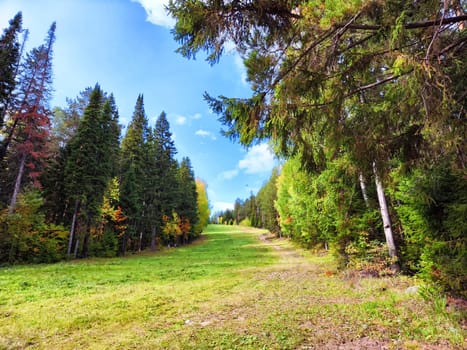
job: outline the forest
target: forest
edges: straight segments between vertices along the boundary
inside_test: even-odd
[[[87,87],[74,98],[67,99],[67,107],[49,107],[52,90],[52,65],[56,26],[53,22],[43,44],[27,52],[23,52],[29,32],[22,27],[22,15],[20,11],[10,22],[0,39],[0,264],[55,262],[66,258],[109,257],[149,249],[153,251],[164,245],[173,246],[186,244],[198,238],[210,218],[205,182],[196,178],[189,158],[184,156],[180,162],[175,157],[177,153],[166,114],[162,111],[154,126],[150,126],[145,112],[143,94],[137,97],[132,118],[123,135],[117,105],[112,93],[107,93],[97,83],[93,88]]]
[[[329,250],[343,268],[351,268],[371,276],[416,275],[447,292],[466,297],[467,233],[467,184],[466,53],[465,1],[342,0],[330,1],[314,0],[232,1],[170,0],[166,10],[177,20],[171,34],[179,45],[178,53],[189,59],[205,54],[207,64],[216,65],[229,48],[234,47],[246,67],[251,96],[246,98],[204,95],[207,105],[218,116],[225,136],[247,147],[267,140],[282,163],[258,192],[235,202],[234,209],[212,215],[214,222],[266,228],[277,236],[286,237],[312,250]],[[53,22],[42,46],[23,53],[28,31],[22,28],[22,15],[18,12],[0,37],[0,264],[53,262],[72,257],[111,256],[188,243],[199,237],[210,216],[205,183],[195,177],[189,157],[178,161],[167,115],[162,111],[154,126],[150,126],[144,108],[143,95],[138,95],[130,124],[123,130],[114,96],[98,86],[86,87],[64,107],[49,108],[52,85],[52,66],[55,26]]]
[[[236,201],[234,209],[215,214],[214,221],[264,227],[280,236],[285,236],[311,249],[329,249],[344,267],[350,267],[370,275],[415,274],[449,292],[466,296],[467,234],[467,192],[466,45],[467,39],[465,1],[320,1],[194,1],[172,0],[168,8],[177,21],[173,33],[179,45],[179,53],[188,58],[195,58],[198,53],[206,54],[208,64],[216,64],[232,44],[242,56],[252,92],[249,98],[204,95],[205,99],[224,126],[223,134],[247,146],[266,139],[283,162],[257,194]]]

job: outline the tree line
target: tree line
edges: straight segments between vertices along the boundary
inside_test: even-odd
[[[467,143],[466,94],[465,81],[467,53],[467,41],[465,5],[462,1],[321,1],[296,1],[282,0],[266,2],[234,1],[171,0],[168,9],[177,20],[173,33],[180,46],[178,52],[191,59],[200,51],[206,52],[208,63],[215,64],[223,54],[225,43],[234,44],[245,65],[252,93],[250,98],[215,97],[205,94],[205,99],[224,125],[224,134],[247,146],[259,140],[268,140],[284,164],[258,194],[236,202],[234,210],[219,214],[223,222],[247,223],[268,228],[310,247],[330,247],[343,266],[353,266],[371,273],[417,273],[453,292],[465,295],[467,284],[465,269],[467,265]]]
[[[53,23],[43,44],[27,53],[23,53],[28,31],[22,28],[22,14],[18,13],[10,22],[0,39],[0,187],[0,263],[35,262],[53,262],[67,257],[112,256],[150,249],[154,251],[161,245],[173,246],[189,243],[200,235],[209,218],[209,209],[205,182],[196,179],[189,157],[177,161],[175,147],[166,114],[162,112],[153,127],[149,124],[144,108],[143,94],[138,96],[132,118],[123,137],[116,103],[113,94],[106,93],[98,84],[81,92],[75,99],[67,99],[67,107],[50,110],[49,105],[52,88],[52,61],[56,27]]]

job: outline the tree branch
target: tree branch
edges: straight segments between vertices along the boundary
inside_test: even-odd
[[[453,48],[459,45],[461,45],[465,42],[467,41],[467,37],[463,37],[455,41],[441,50],[439,54],[440,55],[442,55]]]
[[[419,22],[414,22],[405,24],[404,27],[406,29],[412,29],[425,28],[443,24],[443,25],[467,21],[467,15],[462,15],[453,17],[445,18],[440,18],[435,20]],[[378,30],[382,28],[382,25],[361,24],[355,23],[357,24],[340,23],[342,24],[335,24],[335,27],[341,28],[346,27],[350,29],[363,30]]]

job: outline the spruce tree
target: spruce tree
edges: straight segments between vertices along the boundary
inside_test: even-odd
[[[175,159],[176,150],[170,130],[170,126],[167,120],[165,112],[162,112],[158,118],[154,128],[151,133],[150,141],[148,147],[146,174],[146,196],[145,201],[147,205],[147,217],[151,234],[150,244],[153,251],[155,248],[157,236],[162,233],[163,222],[162,218],[165,216],[171,219],[177,205],[179,196],[177,174],[178,164]]]
[[[9,21],[10,26],[4,30],[3,34],[0,38],[0,132],[2,131],[8,106],[10,105],[13,98],[13,94],[16,84],[16,77],[20,59],[20,45],[18,39],[19,34],[22,30],[22,13],[18,12],[13,19]]]
[[[194,238],[195,234],[195,227],[198,221],[197,192],[195,178],[190,159],[186,157],[183,158],[178,171],[178,187],[179,193],[176,211],[181,219],[183,228],[182,229],[183,237],[185,240]]]
[[[145,190],[144,185],[145,179],[146,157],[146,146],[149,134],[148,121],[145,113],[143,95],[139,95],[137,99],[133,115],[125,136],[122,141],[120,159],[120,174],[122,186],[120,190],[120,194],[121,206],[124,213],[128,218],[128,227],[126,240],[130,239],[134,241],[139,239],[139,247],[141,243],[144,226],[143,222],[145,205],[144,198]],[[120,245],[126,249],[126,241]],[[125,253],[124,249],[121,253]]]
[[[161,210],[164,215],[171,216],[176,207],[178,198],[177,181],[176,175],[178,166],[175,157],[177,152],[172,138],[172,134],[170,131],[170,125],[167,119],[165,112],[162,112],[158,118],[155,125],[154,134],[156,165],[159,170],[159,177],[161,180],[157,187],[160,192],[160,195]]]
[[[65,171],[66,190],[73,205],[74,210],[70,233],[68,252],[70,255],[77,223],[78,213],[82,212],[85,233],[82,247],[81,256],[86,257],[88,253],[91,226],[99,213],[104,193],[112,176],[113,163],[114,157],[112,153],[115,135],[113,131],[112,114],[112,109],[109,101],[104,101],[103,93],[99,85],[96,85],[90,96],[89,103],[85,110],[76,134],[70,142],[70,154],[66,162]]]

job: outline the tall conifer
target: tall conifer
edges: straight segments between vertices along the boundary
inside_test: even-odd
[[[9,22],[10,26],[4,30],[3,34],[0,38],[0,131],[3,129],[6,111],[12,99],[12,95],[16,85],[16,76],[20,58],[20,45],[18,39],[19,34],[22,29],[22,13],[18,12],[13,19]]]
[[[176,211],[182,221],[184,238],[189,239],[194,238],[195,233],[194,228],[198,221],[197,194],[195,178],[190,159],[186,157],[183,158],[178,171],[178,185],[179,193]]]
[[[88,247],[91,226],[99,213],[104,193],[111,178],[113,166],[112,162],[114,158],[112,152],[114,148],[114,125],[110,101],[104,101],[104,96],[100,86],[96,85],[90,96],[89,103],[85,110],[76,134],[70,142],[70,154],[65,165],[65,178],[67,191],[71,200],[74,204],[74,212],[71,227],[68,254],[70,254],[76,228],[78,212],[81,211],[84,216],[84,237],[81,256],[85,258],[88,254]]]
[[[121,181],[120,197],[123,211],[128,218],[127,238],[134,240],[139,238],[140,243],[143,231],[144,205],[144,192],[146,148],[149,133],[148,122],[145,112],[143,95],[139,95],[137,99],[133,115],[125,136],[122,141],[121,152],[121,163],[120,167]],[[120,245],[126,249],[126,242]],[[126,252],[122,251],[123,255]]]
[[[42,163],[47,155],[47,143],[51,125],[49,117],[51,113],[48,106],[51,92],[52,76],[52,47],[55,40],[55,22],[50,27],[45,43],[37,48],[33,49],[27,56],[23,65],[19,85],[19,94],[22,102],[15,108],[14,121],[8,136],[9,142],[14,141],[14,154],[13,159],[17,160],[18,168],[10,204],[9,211],[13,212],[16,202],[19,193],[26,173],[31,177],[35,185],[37,185]]]

